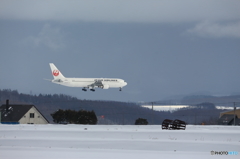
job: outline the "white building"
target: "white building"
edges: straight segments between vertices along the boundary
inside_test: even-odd
[[[48,121],[34,105],[9,105],[8,102],[7,103],[3,105],[0,107],[1,115],[1,123],[4,124],[46,124],[50,123]]]

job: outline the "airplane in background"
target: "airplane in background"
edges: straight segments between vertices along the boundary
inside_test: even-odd
[[[119,88],[119,91],[121,91],[123,87],[127,85],[127,81],[126,83],[123,79],[113,78],[68,78],[64,77],[62,73],[57,68],[53,63],[49,63],[54,79],[52,80],[51,81],[56,84],[59,84],[64,86],[73,87],[82,87],[83,92],[84,91],[88,91],[86,90],[89,89],[94,92],[96,87],[97,88],[107,89],[112,88]]]

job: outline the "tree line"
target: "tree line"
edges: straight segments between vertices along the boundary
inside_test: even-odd
[[[70,110],[71,109],[65,110],[59,109],[59,110],[51,114],[54,123],[63,124],[85,124],[96,125],[98,120],[97,121],[97,117],[94,111],[78,110],[80,111]]]

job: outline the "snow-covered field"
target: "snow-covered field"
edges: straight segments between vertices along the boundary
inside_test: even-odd
[[[0,125],[0,159],[23,159],[27,158],[42,159],[112,159],[155,159],[164,158],[171,159],[182,158],[191,159],[222,158],[240,158],[240,126],[198,126],[188,125],[186,130],[161,130],[161,126],[147,126],[107,125],[30,125]],[[211,155],[211,151],[224,152],[230,152],[234,151],[234,155],[227,154],[219,155]]]

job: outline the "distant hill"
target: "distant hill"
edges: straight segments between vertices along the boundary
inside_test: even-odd
[[[198,104],[196,103],[208,102],[216,104],[214,105],[227,106],[233,106],[233,102],[240,102],[240,95],[233,95],[231,96],[188,96],[183,98],[182,101],[183,103]]]
[[[176,104],[191,105],[195,105],[200,103],[204,103],[209,102],[207,103],[212,103],[217,106],[233,106],[233,102],[240,103],[240,95],[223,96],[219,96],[203,95],[193,95],[189,96],[185,96],[177,99],[174,98],[165,100],[158,101],[154,103],[169,104]]]

